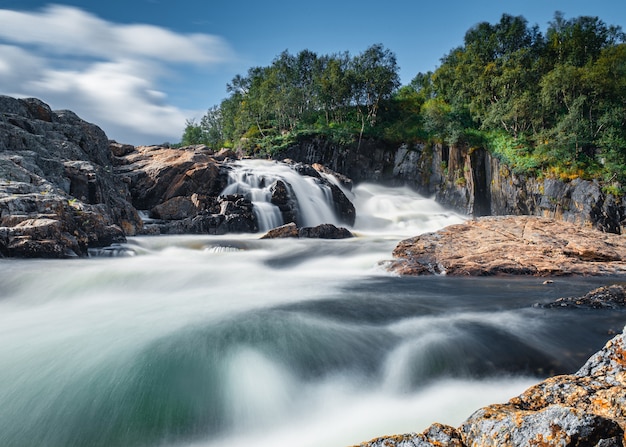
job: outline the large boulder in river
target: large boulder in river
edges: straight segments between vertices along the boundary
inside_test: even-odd
[[[90,247],[98,247],[125,240],[125,235],[133,235],[141,229],[142,223],[134,207],[130,204],[127,185],[114,176],[108,138],[100,128],[81,119],[70,111],[52,111],[48,105],[34,98],[22,100],[0,95],[0,256],[46,257],[86,256]]]
[[[435,424],[422,433],[388,436],[361,443],[359,447],[414,447],[443,446],[480,447],[561,446],[624,447],[624,432],[626,428],[626,335],[622,333],[608,342],[604,348],[590,358],[575,374],[552,377],[528,389],[520,395],[503,404],[494,404],[477,410],[457,428]]]
[[[502,217],[485,217],[450,226],[436,232],[423,234],[400,242],[393,253],[395,259],[387,265],[391,271],[405,275],[447,274],[456,276],[517,275],[547,276],[554,275],[613,275],[626,273],[626,237],[566,222],[531,216],[506,216]]]
[[[205,146],[199,145],[179,148],[156,146],[139,146],[131,150],[124,150],[120,156],[114,156],[115,172],[129,187],[135,207],[141,210],[151,210],[156,206],[176,197],[190,197],[195,193],[198,197],[207,196],[218,196],[225,186],[227,180],[224,174],[220,169],[220,165],[213,157],[213,152]]]

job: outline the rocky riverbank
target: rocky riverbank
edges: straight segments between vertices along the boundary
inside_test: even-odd
[[[133,235],[142,230],[142,222],[133,206],[127,185],[114,175],[109,140],[100,128],[84,121],[70,111],[53,111],[44,103],[36,99],[16,99],[0,95],[0,256],[17,257],[56,257],[87,256],[89,247],[101,247],[125,240],[125,235]]]
[[[215,152],[204,146],[176,148],[156,146],[132,146],[110,141],[99,127],[83,120],[70,111],[54,111],[46,104],[36,99],[17,99],[0,95],[0,257],[51,258],[86,257],[91,249],[126,241],[126,237],[141,234],[215,234],[257,232],[259,228],[252,202],[242,194],[222,194],[238,154],[228,150]],[[333,172],[321,166],[286,161],[286,165],[302,176],[310,177],[330,190],[335,210],[342,224],[353,225],[355,218],[354,206],[337,185],[327,180],[326,175]],[[284,222],[299,223],[298,206],[289,184],[278,180],[267,185],[271,190],[271,202],[280,209]],[[349,181],[343,178],[344,186],[349,186]]]
[[[552,219],[533,216],[505,216],[501,217],[482,217],[457,225],[450,226],[434,233],[423,234],[400,242],[393,252],[394,260],[387,263],[388,270],[403,275],[419,275],[442,274],[454,276],[530,275],[535,276],[594,275],[617,275],[626,273],[626,237]]]
[[[626,336],[623,332],[608,342],[605,347],[590,358],[575,374],[552,377],[530,388],[520,395],[503,404],[495,404],[479,409],[457,428],[436,423],[420,434],[413,433],[383,437],[362,443],[358,447],[474,447],[567,446],[616,447],[625,445],[624,431],[626,427]]]

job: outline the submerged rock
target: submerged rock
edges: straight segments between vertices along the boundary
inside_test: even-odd
[[[549,303],[538,303],[534,305],[535,307],[550,308],[570,308],[593,309],[617,309],[626,308],[626,287],[622,284],[615,284],[613,285],[600,287],[590,292],[582,297],[571,297],[561,298]]]
[[[389,270],[404,275],[446,274],[455,276],[518,275],[549,276],[554,275],[613,275],[626,273],[626,237],[552,219],[529,216],[507,216],[503,217],[485,217],[450,226],[436,232],[425,234],[399,242],[393,253],[395,260],[388,264]]]
[[[503,404],[495,404],[479,409],[457,428],[435,424],[419,435],[412,434],[383,437],[362,443],[358,447],[381,447],[450,446],[469,447],[572,446],[618,447],[624,445],[624,431],[626,427],[626,335],[622,333],[608,342],[602,350],[592,356],[575,374],[552,377],[530,388],[520,395]]]

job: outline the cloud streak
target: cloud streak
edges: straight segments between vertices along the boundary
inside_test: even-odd
[[[186,66],[209,68],[234,60],[234,54],[227,42],[216,36],[205,34],[182,34],[160,27],[144,24],[120,24],[107,21],[81,9],[67,6],[51,5],[39,11],[29,12],[0,9],[0,85],[6,94],[17,96],[36,96],[56,107],[71,109],[82,117],[103,127],[110,137],[136,144],[148,142],[177,141],[182,133],[186,117],[196,113],[167,104],[167,95],[162,91],[165,80],[173,74],[181,76]]]

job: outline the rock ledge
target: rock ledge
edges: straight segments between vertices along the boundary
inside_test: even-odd
[[[450,226],[436,232],[423,234],[400,242],[392,253],[395,259],[387,264],[390,271],[403,275],[445,274],[455,276],[527,275],[544,276],[584,275],[589,276],[626,274],[626,237],[547,218],[531,216],[504,216],[500,217],[485,217]]]

